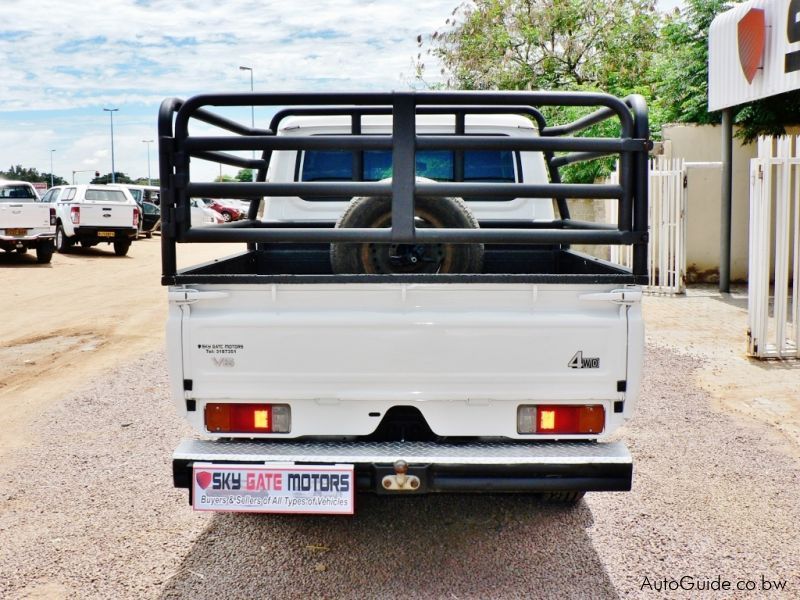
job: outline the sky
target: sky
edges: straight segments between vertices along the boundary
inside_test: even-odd
[[[255,91],[388,91],[409,89],[413,77],[418,35],[441,30],[460,0],[303,0],[21,0],[0,0],[0,171],[15,165],[51,172],[75,183],[87,183],[97,170],[104,174],[111,171],[111,114],[103,108],[118,108],[113,114],[114,169],[134,178],[150,176],[157,178],[157,142],[156,121],[158,107],[165,98],[217,92],[249,92],[251,72],[238,67],[251,66]],[[271,113],[263,107],[255,109],[255,126],[266,127]],[[250,121],[250,109],[228,109],[226,115],[246,123]],[[194,171],[200,179],[210,180],[220,172],[209,164]],[[670,11],[681,0],[658,0],[659,8]],[[235,175],[237,168],[224,166],[223,174]]]

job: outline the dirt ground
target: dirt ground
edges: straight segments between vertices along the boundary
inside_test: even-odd
[[[800,457],[800,360],[758,360],[746,356],[747,307],[747,291],[745,286],[734,287],[731,294],[722,294],[712,285],[691,287],[686,294],[672,297],[646,296],[644,303],[644,311],[648,344],[658,347],[665,347],[696,358],[700,364],[693,377],[695,382],[712,396],[722,410],[746,419],[754,419],[768,426],[776,442],[776,447]]]
[[[26,424],[52,402],[96,377],[149,351],[162,348],[167,305],[165,288],[160,285],[160,237],[135,241],[126,257],[116,257],[110,244],[88,249],[77,248],[68,254],[55,254],[50,264],[38,265],[33,254],[0,253],[0,314],[5,315],[0,321],[0,406],[4,407],[4,427],[0,442],[0,455],[26,442],[29,436]],[[179,252],[179,266],[194,264],[236,252],[239,246],[194,244],[189,255]]]

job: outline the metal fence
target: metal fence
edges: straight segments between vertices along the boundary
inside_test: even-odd
[[[760,358],[800,358],[800,307],[798,303],[799,280],[797,274],[800,263],[800,136],[775,138],[761,137],[758,141],[758,157],[751,160],[750,173],[749,275],[748,298],[748,355]]]
[[[663,294],[680,294],[685,292],[686,276],[686,211],[687,203],[686,182],[687,170],[683,159],[669,159],[658,157],[650,161],[648,191],[649,200],[648,221],[649,234],[648,263],[649,281],[645,291],[650,293]],[[632,262],[631,248],[623,246],[611,246],[610,251],[610,261],[629,267]],[[612,223],[617,221],[618,203],[606,202],[606,219]],[[618,170],[610,176],[611,183],[618,182]]]

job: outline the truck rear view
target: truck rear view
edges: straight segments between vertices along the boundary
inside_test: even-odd
[[[9,252],[25,253],[30,249],[35,249],[38,263],[50,263],[53,252],[53,240],[55,233],[55,212],[48,205],[44,204],[32,184],[22,181],[0,180],[0,249]]]
[[[182,442],[173,455],[174,485],[187,488],[196,510],[353,514],[356,491],[398,495],[443,492],[532,492],[562,502],[576,502],[585,492],[630,490],[633,461],[624,443],[607,439],[632,414],[641,377],[643,346],[640,284],[646,281],[648,124],[645,103],[637,95],[622,100],[601,93],[454,93],[209,95],[163,102],[159,121],[162,204],[163,284],[169,287],[168,358],[173,399],[198,435]],[[247,219],[218,225],[190,226],[190,204],[198,197],[249,201]],[[563,184],[560,170],[571,163],[615,155],[620,163],[620,184]],[[177,244],[241,242],[240,254],[179,271],[176,267]],[[620,221],[612,226],[570,217],[570,199],[616,199]],[[200,160],[256,170],[254,183],[205,183],[197,180]],[[231,121],[208,107],[252,105],[274,108],[271,126],[262,130]],[[631,245],[634,261],[630,270],[573,250],[570,245]],[[543,106],[587,106],[586,115],[573,122],[549,126],[541,110]],[[619,124],[619,137],[593,138],[585,130],[608,119]],[[190,135],[197,122],[217,127],[222,135]]]

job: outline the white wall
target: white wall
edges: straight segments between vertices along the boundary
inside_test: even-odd
[[[687,247],[687,259],[688,281],[718,281],[720,242],[721,167],[699,168],[690,166],[688,170]],[[747,277],[748,255],[749,200],[749,159],[756,157],[757,152],[755,144],[742,145],[735,137],[733,149],[733,188],[731,262],[731,281],[745,281]],[[665,125],[662,129],[664,144],[664,155],[669,158],[682,158],[687,162],[721,162],[722,142],[721,127],[708,125]]]

